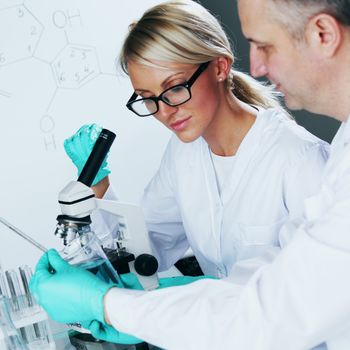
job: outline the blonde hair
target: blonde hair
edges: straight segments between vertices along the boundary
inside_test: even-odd
[[[128,62],[131,61],[155,67],[154,60],[168,62],[199,64],[209,61],[221,56],[226,57],[233,63],[234,57],[229,41],[225,32],[217,19],[201,5],[191,0],[171,0],[155,6],[145,12],[139,21],[132,23],[129,27],[129,31],[121,51],[119,62],[123,71],[128,75]],[[266,108],[275,107],[281,107],[278,98],[278,93],[244,73],[235,71],[232,67],[226,83],[227,89],[230,89],[237,98],[246,103]]]

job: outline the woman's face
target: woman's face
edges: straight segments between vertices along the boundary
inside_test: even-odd
[[[213,122],[219,105],[220,97],[217,67],[215,59],[198,78],[191,87],[191,92],[192,96],[190,100],[178,106],[170,106],[159,100],[159,111],[153,115],[157,119],[176,134],[182,142],[190,142],[196,140],[199,136],[204,136]],[[135,91],[139,96],[144,98],[158,96],[165,90],[175,85],[183,83],[189,79],[200,65],[170,63],[165,65],[164,62],[154,62],[161,67],[152,67],[133,62],[128,62],[128,70],[131,81]]]

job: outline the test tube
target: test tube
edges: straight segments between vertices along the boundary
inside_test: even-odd
[[[0,296],[9,297],[9,294],[5,280],[4,274],[0,265]]]
[[[26,265],[19,267],[19,271],[22,282],[23,287],[25,295],[27,296],[28,301],[28,305],[29,307],[34,305],[35,303],[32,296],[30,292],[29,286],[29,282],[32,276],[32,271],[30,267]]]
[[[29,282],[32,276],[32,271],[30,267],[25,265],[18,268],[18,271],[12,270],[5,271],[4,274],[0,269],[0,285],[1,293],[6,295],[9,301],[11,316],[12,320],[25,325],[17,329],[17,330],[24,342],[28,347],[30,349],[55,349],[55,346],[52,337],[50,328],[47,320],[41,320],[38,322],[32,321],[37,318],[38,313],[43,312],[36,302],[29,289]],[[0,294],[0,299],[5,297]],[[0,345],[0,350],[3,348]],[[42,315],[38,317],[41,319]]]
[[[13,270],[7,270],[5,273],[9,290],[10,294],[9,296],[11,297],[13,307],[13,311],[18,312],[20,311],[21,307],[21,306],[17,297],[21,295],[21,291],[17,275],[15,271]]]
[[[25,302],[25,297],[20,285],[17,273],[13,270],[9,270],[5,272],[8,284],[11,297],[12,304],[14,308],[14,317],[23,317],[25,312],[27,311],[27,306]],[[21,327],[19,330],[23,339],[28,344],[35,338],[35,334],[33,325],[28,325],[30,326]]]
[[[28,306],[31,307],[35,305],[36,303],[34,298],[33,298],[29,288],[29,282],[32,276],[32,271],[30,267],[26,265],[19,267],[20,276],[22,281],[22,283],[26,297],[28,301]],[[42,329],[42,325],[39,323],[34,323],[33,325],[36,337],[37,338],[41,338],[43,334],[45,334]]]
[[[0,340],[0,347],[1,349],[5,348],[9,350],[28,350],[28,348],[14,326],[10,316],[8,305],[8,298],[0,295],[0,330],[3,337]]]

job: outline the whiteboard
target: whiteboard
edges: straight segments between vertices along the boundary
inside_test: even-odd
[[[0,103],[1,121],[0,154],[1,166],[0,179],[2,188],[0,200],[0,215],[47,247],[62,248],[62,241],[54,235],[56,216],[60,213],[57,201],[58,194],[68,181],[76,179],[76,170],[63,150],[63,141],[77,130],[83,124],[95,122],[115,132],[117,136],[110,152],[111,181],[121,201],[137,202],[146,185],[157,169],[170,134],[161,124],[152,118],[139,118],[127,110],[125,104],[133,91],[129,79],[116,68],[115,61],[130,22],[139,18],[145,9],[161,1],[147,0],[28,0],[24,1],[0,0]],[[0,262],[5,270],[26,264],[34,267],[41,252],[0,224]]]

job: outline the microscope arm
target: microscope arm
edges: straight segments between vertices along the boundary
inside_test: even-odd
[[[147,228],[144,219],[143,211],[139,206],[127,203],[123,203],[118,201],[95,199],[95,201],[97,208],[113,214],[118,218],[119,226],[119,242],[126,251],[135,255],[136,259],[128,264],[130,271],[136,274],[141,284],[145,290],[150,290],[156,288],[158,285],[158,279],[155,268],[155,263],[158,264],[154,256],[153,256]],[[152,269],[144,272],[144,266],[145,266]]]

